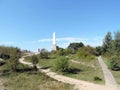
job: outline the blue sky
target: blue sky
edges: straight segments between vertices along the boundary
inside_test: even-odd
[[[28,49],[33,51],[37,51],[37,48],[45,48],[49,50],[53,49],[52,48],[52,36],[53,32],[56,32],[57,40],[57,45],[61,46],[62,47],[66,47],[69,43],[74,42],[84,42],[86,46],[88,44],[92,46],[97,46],[102,44],[102,41],[104,37],[108,31],[113,32],[120,30],[120,0],[0,0],[0,45],[4,45],[15,46],[19,47],[22,49]]]

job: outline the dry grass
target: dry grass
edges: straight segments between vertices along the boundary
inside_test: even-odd
[[[22,67],[25,66],[21,64],[21,68],[20,66],[21,71],[15,72],[8,71],[10,70],[8,69],[7,65],[0,66],[0,81],[1,79],[4,80],[3,84],[5,88],[8,88],[5,90],[73,90],[73,88],[74,86],[60,82],[56,81],[57,80],[52,79],[44,74],[45,73],[38,72],[36,73],[35,71],[31,70],[32,68],[28,66]],[[5,69],[5,73],[4,71]]]
[[[7,81],[4,83],[4,86],[10,90],[73,90],[73,86],[71,86],[67,84],[62,83],[54,80],[48,77],[43,74],[39,73],[36,74],[32,73],[16,73],[12,74],[8,76],[2,77],[3,78]]]

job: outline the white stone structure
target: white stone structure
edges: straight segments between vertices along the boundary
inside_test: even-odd
[[[54,31],[53,36],[53,50],[56,51],[57,50],[56,47],[56,33]]]

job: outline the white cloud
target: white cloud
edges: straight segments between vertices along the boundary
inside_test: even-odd
[[[12,45],[17,46],[18,46],[23,49],[26,49],[24,48],[28,49],[33,50],[32,48],[45,48],[49,50],[53,49],[52,48],[52,38],[44,38],[46,39],[41,39],[37,41],[31,41],[17,42],[18,43],[8,41],[0,42],[0,45],[10,46],[14,46]],[[71,43],[74,42],[82,42],[86,45],[95,46],[93,47],[102,45],[103,38],[101,37],[87,38],[83,38],[69,37],[65,37],[63,38],[58,38],[56,39],[58,47],[59,46],[65,48]]]
[[[79,42],[85,40],[89,40],[85,38],[77,38],[71,37],[67,37],[65,38],[57,38],[57,41],[62,41],[75,42]]]
[[[64,38],[58,38],[55,40],[59,42],[62,41],[73,42],[77,42],[85,40],[89,40],[85,38],[76,38],[70,37],[66,37]],[[52,39],[48,38],[46,39],[41,39],[37,41],[39,42],[52,42]]]
[[[53,40],[51,39],[42,39],[38,40],[38,42],[51,42]]]
[[[59,46],[63,48],[65,48],[71,43],[67,42],[65,43],[58,43],[58,47]]]
[[[101,37],[96,37],[89,39],[91,38],[78,38],[70,37],[66,37],[64,38],[58,38],[56,39],[58,46],[66,48],[64,47],[67,47],[70,43],[75,42],[83,42],[85,45],[98,46],[102,45],[102,42],[103,38]],[[52,39],[48,38],[46,39],[41,39],[37,41],[41,43],[44,42],[52,42]]]
[[[7,41],[3,41],[5,42],[0,42],[1,45],[9,45],[9,46],[13,44],[13,42]]]

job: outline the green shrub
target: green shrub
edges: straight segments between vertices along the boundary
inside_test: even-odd
[[[113,56],[110,62],[110,68],[115,71],[116,71],[120,70],[120,65],[119,63],[120,61],[119,62],[120,58],[116,56]]]
[[[91,55],[96,55],[94,56],[98,55],[98,53],[96,49],[90,46],[86,46],[79,48],[78,52],[86,52],[90,54]]]
[[[37,71],[38,70],[36,65],[40,62],[39,61],[37,57],[38,56],[33,55],[31,58],[31,59],[33,66],[34,70]]]
[[[39,56],[41,59],[48,59],[49,57],[49,52],[45,49],[41,49]]]
[[[97,76],[95,76],[94,79],[94,81],[102,81],[102,79]]]
[[[0,66],[4,65],[6,62],[2,60],[2,62],[0,59]]]
[[[84,51],[80,52],[82,51],[78,52],[78,58],[87,60],[91,60],[95,59],[95,57],[86,51]]]
[[[65,55],[65,50],[63,49],[59,49],[57,52],[58,57],[59,56],[61,56]]]
[[[76,74],[81,71],[81,70],[70,65],[69,60],[69,59],[65,57],[62,57],[56,61],[53,68],[55,71],[62,72],[64,74]]]
[[[56,71],[63,72],[68,72],[69,70],[68,71],[69,67],[69,62],[68,58],[62,57],[56,61],[54,67],[55,72]]]
[[[16,56],[11,56],[11,58],[7,63],[7,65],[11,71],[16,72],[18,68],[19,63],[20,65],[18,58],[14,57]]]

